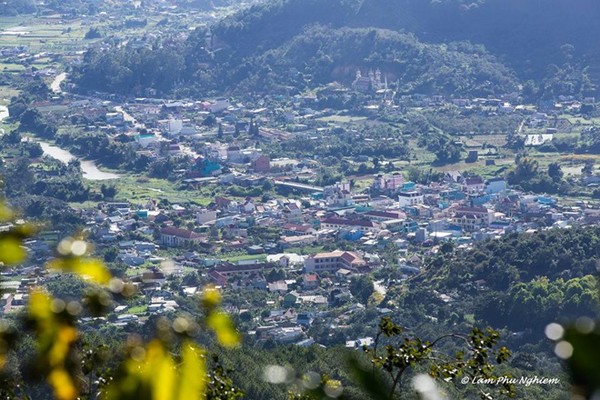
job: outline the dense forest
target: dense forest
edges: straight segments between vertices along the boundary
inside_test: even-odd
[[[436,43],[440,42],[467,41],[484,45],[489,51],[500,56],[525,79],[538,78],[545,75],[547,65],[564,63],[565,50],[572,52],[566,56],[580,57],[590,65],[592,60],[599,56],[597,38],[599,28],[595,18],[600,10],[600,4],[591,0],[572,1],[562,0],[539,1],[535,0],[481,0],[477,1],[453,0],[434,1],[406,0],[383,1],[379,0],[337,0],[333,1],[319,0],[302,1],[296,0],[279,0],[256,6],[222,21],[214,30],[216,39],[244,55],[249,55],[260,49],[277,47],[301,32],[305,26],[313,24],[325,24],[337,27],[377,27],[414,33],[420,40]],[[577,43],[577,47],[565,49],[562,45]],[[593,75],[597,78],[600,71],[596,71]]]
[[[510,234],[498,240],[490,240],[479,243],[470,251],[456,249],[450,244],[443,246],[443,250],[430,257],[425,272],[411,280],[406,287],[397,287],[390,294],[387,300],[393,304],[400,302],[407,306],[413,307],[420,303],[420,299],[431,298],[431,291],[449,294],[456,297],[452,302],[454,312],[460,315],[473,314],[474,319],[497,328],[505,327],[515,332],[521,331],[524,338],[531,344],[543,337],[544,327],[558,317],[567,319],[582,315],[593,317],[598,314],[598,293],[596,275],[600,253],[600,228],[590,228],[561,230],[557,229],[545,230],[536,233]],[[436,315],[440,313],[446,317],[448,305],[439,300],[437,305],[430,301],[424,302],[427,315]]]
[[[491,326],[501,332],[500,344],[508,346],[512,353],[511,357],[498,368],[498,373],[516,376],[553,376],[561,378],[561,385],[516,386],[516,399],[560,398],[565,393],[567,378],[544,333],[544,328],[559,315],[564,316],[562,322],[582,316],[596,317],[598,309],[597,281],[591,275],[595,273],[599,254],[600,227],[569,230],[554,229],[537,233],[511,234],[499,240],[481,242],[470,250],[460,250],[449,243],[441,244],[439,252],[426,259],[423,272],[405,283],[393,285],[382,305],[395,305],[398,311],[391,314],[391,321],[403,327],[401,337],[417,337],[427,342],[448,333],[465,333],[473,326]],[[272,340],[257,340],[252,334],[244,335],[244,346],[226,351],[206,334],[196,337],[209,352],[215,351],[228,374],[249,399],[286,399],[291,386],[306,373],[324,375],[340,381],[344,388],[343,399],[362,399],[367,398],[351,369],[351,359],[366,361],[366,353],[344,347],[346,339],[375,335],[381,327],[379,308],[367,301],[365,309],[356,309],[343,326],[332,328],[325,314],[316,316],[309,334],[327,347],[315,344],[309,347],[279,345]],[[85,341],[90,347],[107,346],[117,356],[105,361],[102,370],[119,362],[119,347],[125,332],[138,334],[144,339],[152,337],[157,320],[198,313],[198,304],[182,294],[176,298],[181,305],[181,314],[150,318],[144,325],[129,324],[120,331],[100,326],[97,332],[84,328]],[[239,332],[255,331],[260,324],[256,319],[261,313],[260,304],[264,304],[265,292],[242,288],[239,292],[228,293],[223,300],[225,305],[239,307],[257,305],[233,318]],[[56,297],[83,291],[83,286],[68,276],[54,281],[49,288]],[[439,382],[452,398],[476,398],[471,387]],[[279,365],[286,365],[288,378],[275,382],[265,378],[265,369]],[[418,364],[402,381],[403,392],[401,398],[413,398],[407,378],[426,367]],[[399,271],[391,267],[375,272],[379,278],[393,279]],[[460,348],[460,343],[448,342],[438,349],[448,355]],[[450,304],[438,298],[442,292],[452,298]],[[382,344],[394,343],[394,337],[381,337]],[[343,304],[336,313],[346,312]],[[181,285],[175,280],[168,285]],[[136,298],[131,298],[131,304],[136,304]]]
[[[523,93],[528,99],[551,98],[557,94],[594,95],[600,72],[594,65],[600,52],[593,38],[599,29],[588,9],[598,9],[598,4],[588,1],[573,3],[562,0],[553,0],[542,7],[538,1],[506,1],[492,0],[469,3],[457,0],[429,2],[405,0],[384,4],[378,0],[360,2],[353,0],[276,0],[246,8],[207,29],[196,29],[186,40],[173,37],[156,40],[141,48],[131,44],[90,51],[74,78],[81,88],[127,94],[140,94],[144,88],[152,88],[164,94],[175,92],[183,95],[225,90],[287,92],[314,87],[333,81],[352,82],[357,69],[380,68],[383,74],[400,93],[424,93],[480,96],[484,95],[515,92],[519,83],[524,84]]]
[[[36,11],[35,3],[31,0],[8,0],[0,3],[0,16],[14,16],[16,15],[32,13]]]

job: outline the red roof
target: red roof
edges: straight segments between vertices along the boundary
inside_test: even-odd
[[[173,227],[166,227],[161,230],[161,234],[172,236],[176,236],[181,238],[190,239],[200,238],[201,236],[200,234],[184,229]]]

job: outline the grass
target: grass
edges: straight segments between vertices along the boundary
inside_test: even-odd
[[[322,246],[307,246],[303,247],[295,247],[289,248],[285,250],[285,253],[292,253],[306,255],[310,255],[322,252],[324,251],[324,247]]]
[[[21,72],[25,70],[26,69],[24,65],[12,63],[0,63],[0,72]]]
[[[332,115],[333,116],[329,116],[318,118],[315,120],[319,121],[336,124],[341,124],[357,122],[363,121],[367,120],[367,117],[350,116]]]
[[[27,46],[30,50],[39,51],[56,50],[57,47],[72,48],[82,48],[83,44],[82,39],[89,28],[83,25],[81,20],[63,20],[60,18],[55,18],[28,16],[22,16],[20,17],[4,17],[0,19],[0,29],[4,31],[10,31],[21,32],[21,34],[15,35],[10,34],[6,35],[0,35],[0,46]]]
[[[223,260],[234,263],[236,262],[243,261],[255,260],[262,261],[266,261],[267,257],[265,254],[253,255],[248,255],[250,254],[246,255],[241,255],[229,257],[222,258]]]
[[[578,124],[583,125],[599,125],[600,123],[600,118],[585,118],[581,116],[576,116],[568,114],[564,114],[558,117],[561,118],[568,120],[571,124],[576,125]]]
[[[137,306],[131,307],[126,311],[130,314],[143,314],[148,311],[148,306],[146,305],[139,305],[141,306]]]
[[[133,175],[122,175],[120,178],[108,181],[89,181],[91,188],[98,190],[102,184],[116,185],[117,191],[116,200],[121,201],[129,201],[133,203],[141,205],[147,203],[151,199],[165,199],[172,203],[184,203],[193,202],[202,205],[206,205],[213,201],[213,197],[200,190],[178,190],[178,184],[166,180]]]

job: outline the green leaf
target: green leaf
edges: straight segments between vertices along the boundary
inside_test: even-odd
[[[91,258],[82,258],[76,257],[74,258],[61,258],[53,260],[48,264],[48,268],[55,269],[65,272],[75,273],[83,278],[102,285],[108,284],[111,278],[111,274],[104,264],[100,260]]]
[[[0,239],[0,261],[6,264],[17,264],[22,262],[26,259],[27,255],[26,251],[22,246],[22,242],[14,237],[6,236]]]
[[[198,399],[205,391],[207,382],[206,381],[206,367],[204,361],[201,357],[202,352],[200,348],[190,341],[186,341],[182,348],[182,362],[180,369],[179,391],[176,400]]]
[[[207,326],[214,331],[220,344],[226,347],[236,347],[240,342],[239,336],[231,320],[227,314],[221,311],[217,311],[209,314],[206,320]]]

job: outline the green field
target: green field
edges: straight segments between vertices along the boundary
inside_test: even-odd
[[[260,255],[241,255],[222,258],[224,260],[233,263],[241,261],[246,261],[255,260],[263,262],[261,261],[266,261],[267,256],[263,254],[258,254]]]
[[[368,117],[351,116],[331,115],[333,116],[329,116],[318,118],[315,120],[319,121],[336,124],[343,124],[357,122],[366,121]]]
[[[130,202],[141,205],[146,203],[151,199],[165,199],[172,203],[183,202],[181,203],[193,202],[202,205],[208,205],[214,198],[207,189],[189,190],[178,190],[178,184],[170,182],[166,180],[130,175],[124,175],[117,179],[106,181],[88,181],[92,188],[98,190],[102,184],[107,184],[116,186],[117,190],[116,200],[130,201]]]
[[[127,313],[132,314],[143,314],[148,310],[148,306],[146,305],[142,305],[138,306],[130,307],[127,311]]]

